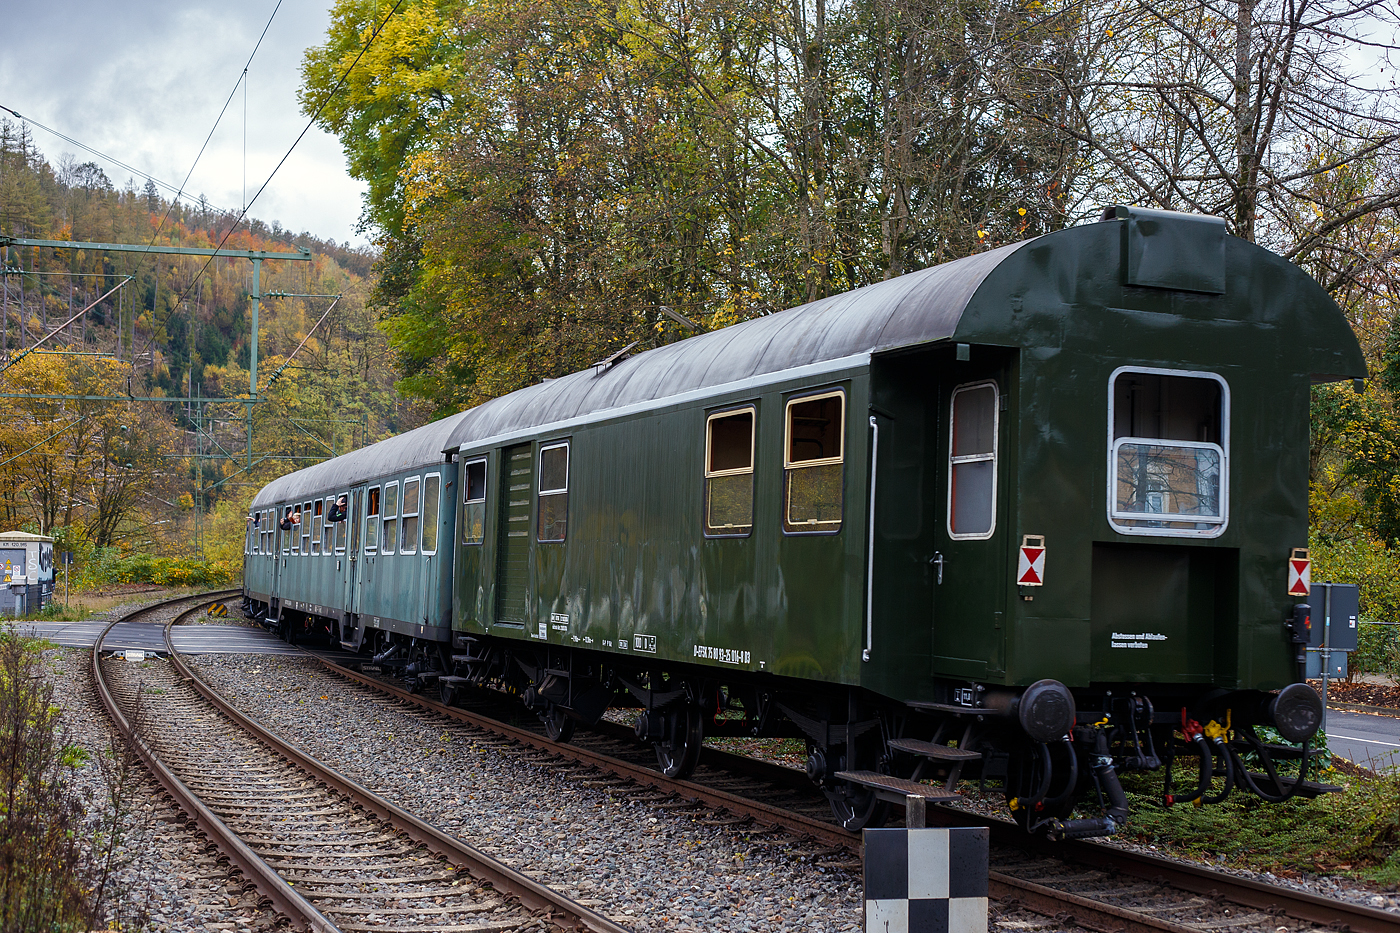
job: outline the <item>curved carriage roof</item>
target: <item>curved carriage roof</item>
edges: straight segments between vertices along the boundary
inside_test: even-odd
[[[1049,318],[1061,330],[1086,327],[1098,310],[1142,304],[1143,293],[1160,289],[1153,300],[1170,313],[1189,311],[1192,301],[1209,300],[1209,314],[1230,325],[1248,324],[1267,337],[1257,345],[1280,370],[1312,374],[1316,381],[1365,376],[1365,363],[1349,323],[1325,292],[1300,269],[1267,250],[1226,235],[1219,219],[1118,207],[1105,218],[1124,222],[1087,224],[991,250],[637,354],[610,366],[597,366],[514,392],[437,422],[277,480],[259,493],[253,507],[307,497],[317,490],[351,485],[385,474],[437,462],[444,451],[545,425],[640,405],[811,366],[856,362],[878,353],[950,339],[1013,346],[1040,346]],[[1126,286],[1151,286],[1130,293]]]
[[[617,409],[798,368],[952,337],[967,304],[988,274],[1008,256],[1033,241],[1023,241],[690,338],[627,358],[613,366],[590,368],[486,402],[466,412],[449,439],[449,449],[456,450],[460,444],[613,409]]]
[[[444,449],[454,429],[467,413],[462,412],[313,466],[288,474],[273,481],[258,492],[250,508],[256,510],[281,502],[296,502],[319,494],[324,495],[326,490],[347,487],[385,475],[442,462]]]

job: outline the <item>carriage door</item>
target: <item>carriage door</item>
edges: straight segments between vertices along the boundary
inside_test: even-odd
[[[351,490],[348,499],[348,508],[347,523],[349,527],[349,541],[347,549],[347,570],[345,576],[345,590],[343,604],[352,617],[357,617],[360,612],[360,572],[363,561],[363,544],[364,538],[361,527],[362,503],[365,487],[359,487]]]
[[[534,478],[532,444],[525,444],[505,449],[503,459],[504,468],[501,472],[499,533],[497,567],[497,593],[495,619],[498,624],[523,625],[526,620],[529,575],[530,533]]]
[[[280,523],[284,508],[278,504],[271,510],[272,520],[272,547],[271,556],[273,565],[269,579],[270,587],[270,596],[278,596],[280,579],[283,572],[283,557],[284,537],[288,533],[281,530]]]
[[[1003,456],[1007,434],[1005,394],[1006,372],[1002,367],[975,366],[963,360],[943,369],[949,375],[940,387],[936,433],[939,467],[932,499],[941,515],[934,528],[935,553],[932,565],[934,584],[933,674],[976,681],[1004,671],[1006,540],[1007,533]],[[991,348],[975,347],[972,351],[991,352]]]

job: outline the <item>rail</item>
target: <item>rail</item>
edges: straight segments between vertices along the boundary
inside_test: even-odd
[[[627,929],[596,912],[540,884],[419,819],[271,733],[232,707],[189,668],[173,644],[172,626],[204,606],[232,593],[222,592],[173,600],[132,612],[110,623],[95,641],[92,657],[95,677],[103,703],[119,731],[175,801],[271,904],[299,927],[321,933],[339,933],[339,928],[299,893],[232,831],[162,762],[121,709],[102,671],[100,660],[104,638],[119,624],[182,601],[196,601],[196,605],[164,624],[165,644],[174,670],[210,704],[277,755],[388,824],[419,845],[520,904],[526,910],[544,913],[556,927],[595,933],[628,933]]]
[[[1324,926],[1346,925],[1353,933],[1400,933],[1400,914],[1268,884],[1202,867],[1097,842],[1053,843],[1029,836],[1009,822],[949,808],[931,807],[927,810],[930,825],[974,825],[990,827],[994,843],[1028,849],[1040,855],[1150,880],[1163,880],[1181,891],[1221,899],[1268,913],[1277,913]],[[555,743],[545,736],[459,707],[447,706],[310,652],[310,656],[333,673],[398,699],[517,741],[523,745],[604,770],[621,777],[768,825],[858,854],[862,851],[861,839],[835,825],[690,781],[667,778],[661,772],[575,745]],[[1047,916],[1067,913],[1087,929],[1131,933],[1199,933],[1199,928],[1186,926],[1024,880],[994,869],[990,874],[990,896]],[[748,770],[764,764],[748,759],[740,759]],[[740,757],[706,749],[713,758]]]

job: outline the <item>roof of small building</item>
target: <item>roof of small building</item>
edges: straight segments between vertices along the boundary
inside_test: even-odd
[[[0,541],[39,542],[44,542],[53,543],[54,538],[48,536],[38,535],[21,531],[10,531],[6,532],[0,532]]]

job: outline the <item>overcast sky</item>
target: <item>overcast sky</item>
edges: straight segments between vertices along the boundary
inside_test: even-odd
[[[123,0],[42,0],[10,6],[0,33],[0,104],[175,186],[184,179],[275,7],[277,0]],[[304,49],[324,40],[330,0],[284,0],[249,68],[247,87],[247,197],[251,199],[307,123],[295,99]],[[355,230],[364,185],[348,176],[338,140],[314,128],[308,133],[251,208],[250,216],[337,241],[366,242]],[[238,209],[244,201],[244,90],[240,88],[186,188],[195,197],[202,193],[218,208]],[[55,167],[64,152],[99,163],[117,187],[124,186],[133,173],[85,152],[37,127],[31,127],[36,143]]]

